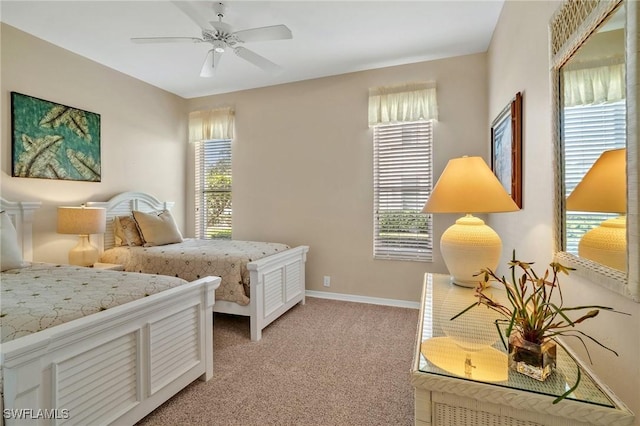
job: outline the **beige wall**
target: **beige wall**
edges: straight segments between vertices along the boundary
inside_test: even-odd
[[[519,91],[523,92],[524,196],[524,209],[516,213],[492,215],[489,222],[503,238],[503,260],[508,259],[514,247],[522,260],[533,261],[542,267],[552,261],[554,212],[553,151],[551,136],[551,106],[549,72],[550,68],[547,25],[559,3],[554,1],[506,1],[488,53],[489,95],[487,123],[491,121],[514,94]],[[615,356],[593,344],[589,345],[594,371],[635,413],[640,414],[640,363],[640,305],[606,290],[596,284],[573,275],[562,279],[566,306],[589,304],[600,304],[633,314],[626,316],[604,312],[598,317],[581,324],[581,329],[591,334],[604,344],[616,350],[620,356]],[[586,356],[578,341],[568,341],[586,361]]]
[[[50,44],[2,23],[1,32],[1,128],[2,148],[0,152],[1,164],[1,193],[6,199],[41,200],[44,206],[36,212],[34,232],[35,260],[66,263],[68,251],[76,244],[77,237],[55,234],[56,205],[77,205],[85,201],[104,201],[120,191],[137,190],[151,193],[162,199],[174,200],[179,206],[184,204],[186,148],[186,118],[185,101],[181,98]],[[101,114],[101,141],[102,181],[98,183],[11,177],[10,91],[18,92]],[[176,219],[184,230],[184,209],[176,209]]]
[[[307,274],[307,289],[402,300],[417,301],[420,295],[423,273],[427,271],[446,272],[438,252],[433,263],[372,260],[372,133],[367,124],[368,88],[414,81],[436,81],[440,121],[435,125],[434,178],[438,177],[449,158],[464,155],[485,155],[487,138],[486,115],[486,60],[483,54],[374,70],[189,100],[188,109],[194,110],[223,105],[233,106],[236,111],[236,137],[233,143],[233,172],[234,238],[281,241],[293,245],[305,244],[310,246]],[[443,230],[455,221],[455,216],[443,215],[436,218],[436,247]],[[331,287],[327,289],[322,286],[323,275],[331,275]]]

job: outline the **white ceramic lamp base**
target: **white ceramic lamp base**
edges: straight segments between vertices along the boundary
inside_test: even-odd
[[[98,251],[89,241],[89,235],[80,235],[78,244],[69,252],[69,264],[79,266],[84,266],[86,267],[91,266],[98,261],[99,255]]]
[[[621,271],[626,271],[627,269],[626,216],[619,217],[606,220],[599,226],[589,231],[581,238],[578,248],[579,256],[599,263]]]
[[[475,287],[482,278],[474,275],[479,273],[482,268],[489,268],[495,270],[499,262],[502,249],[502,243],[497,233],[480,219],[471,215],[467,215],[458,220],[442,234],[440,247],[443,258],[454,283],[464,287]]]

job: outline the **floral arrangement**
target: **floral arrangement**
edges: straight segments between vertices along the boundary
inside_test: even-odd
[[[600,310],[622,313],[605,306],[593,305],[567,307],[563,306],[563,298],[558,276],[560,272],[567,275],[571,269],[556,262],[550,263],[551,273],[548,268],[541,277],[532,268],[533,262],[524,262],[516,259],[515,250],[512,259],[509,263],[511,274],[511,283],[504,277],[498,277],[495,272],[488,268],[484,269],[477,275],[483,277],[476,289],[477,302],[468,307],[451,319],[453,320],[476,306],[484,305],[500,314],[504,319],[496,321],[496,326],[505,348],[507,347],[501,329],[505,330],[504,334],[508,338],[514,330],[519,331],[523,339],[535,344],[541,344],[547,339],[552,339],[558,336],[576,337],[582,342],[591,363],[591,358],[584,340],[585,337],[618,356],[614,350],[602,344],[587,334],[575,328],[577,324],[597,316]],[[499,301],[488,291],[491,280],[499,283],[504,287],[509,304],[504,304]],[[583,311],[588,310],[576,319],[571,319],[568,315]]]

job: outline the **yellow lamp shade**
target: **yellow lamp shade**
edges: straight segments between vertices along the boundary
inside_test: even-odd
[[[58,213],[57,232],[63,234],[71,234],[84,235],[104,233],[106,225],[106,211],[104,208],[84,207],[58,207]]]
[[[424,207],[422,212],[435,213],[474,213],[507,212],[515,211],[519,209],[511,197],[504,189],[501,183],[481,157],[462,157],[450,160],[441,175]]]
[[[566,209],[573,211],[596,212],[626,213],[627,188],[626,183],[626,148],[604,151],[566,200]]]

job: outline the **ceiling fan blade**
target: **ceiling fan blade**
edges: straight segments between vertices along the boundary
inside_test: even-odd
[[[208,53],[204,63],[201,70],[200,77],[213,77],[215,72],[217,69],[222,52],[218,52],[214,49],[211,49]]]
[[[171,43],[188,42],[197,43],[204,42],[204,40],[199,38],[193,37],[143,37],[139,38],[131,38],[131,42],[139,44],[156,43]]]
[[[233,34],[241,41],[244,42],[265,41],[272,40],[292,39],[292,31],[285,25],[273,25],[275,26],[270,26],[250,29],[238,31]]]
[[[283,69],[278,65],[259,55],[254,52],[243,47],[237,47],[233,50],[238,56],[244,59],[262,69],[266,71],[274,74],[279,72]]]
[[[211,28],[208,22],[204,17],[204,14],[200,11],[193,5],[189,2],[185,1],[172,1],[172,3],[184,13],[193,21],[203,30]]]

